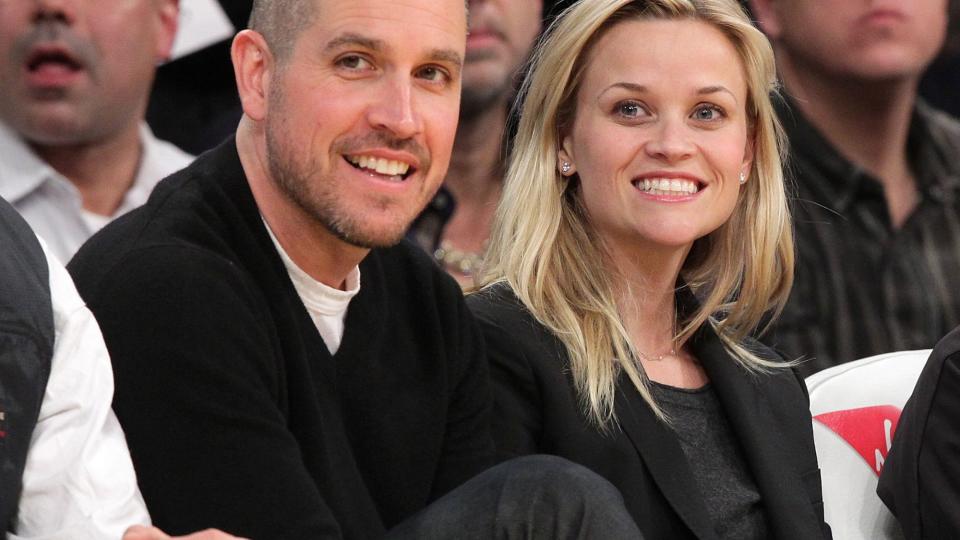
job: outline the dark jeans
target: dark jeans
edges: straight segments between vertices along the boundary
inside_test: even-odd
[[[535,455],[510,460],[480,474],[441,498],[387,533],[388,540],[423,539],[597,539],[610,540],[643,538],[626,509],[620,492],[605,479],[584,467],[555,456]]]

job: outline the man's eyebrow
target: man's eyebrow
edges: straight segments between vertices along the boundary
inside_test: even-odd
[[[357,34],[348,33],[339,36],[328,42],[324,48],[325,52],[331,52],[335,50],[350,46],[356,46],[375,51],[381,51],[386,48],[385,42],[381,40],[371,38]]]
[[[456,51],[452,49],[432,49],[428,55],[428,57],[431,61],[440,62],[445,62],[453,64],[459,67],[463,66],[463,60],[460,54]]]
[[[324,50],[329,53],[347,47],[358,47],[381,53],[389,47],[385,41],[353,33],[347,33],[334,38],[325,45]],[[428,57],[431,61],[452,63],[459,67],[463,65],[463,61],[462,57],[456,50],[450,49],[433,49],[428,53]]]

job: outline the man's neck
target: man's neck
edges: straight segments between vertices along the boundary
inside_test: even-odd
[[[901,225],[917,202],[916,183],[908,160],[907,143],[917,94],[918,76],[885,81],[856,80],[832,76],[815,67],[795,64],[786,56],[779,56],[778,61],[785,88],[805,117],[841,155],[873,176],[883,185],[894,227]]]
[[[456,201],[456,210],[444,232],[444,237],[460,249],[480,252],[488,236],[490,223],[501,193],[503,168],[503,140],[508,106],[506,102],[498,106],[489,108],[484,113],[472,118],[462,119],[457,132],[450,167],[444,183]]]
[[[344,289],[347,276],[362,260],[369,253],[369,249],[354,246],[338,238],[323,225],[284,195],[270,177],[263,135],[252,122],[243,118],[237,131],[236,141],[239,157],[258,208],[280,245],[294,263],[314,279],[333,288]]]
[[[143,153],[139,122],[132,122],[129,126],[108,138],[87,144],[52,146],[30,145],[39,157],[71,182],[80,193],[84,210],[104,216],[111,216],[116,212],[135,180]]]

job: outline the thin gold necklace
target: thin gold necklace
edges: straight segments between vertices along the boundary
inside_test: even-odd
[[[671,342],[671,348],[666,352],[656,356],[650,356],[637,349],[636,352],[640,357],[643,360],[650,362],[658,362],[662,361],[669,356],[678,356],[677,354],[676,325],[676,318],[675,316],[673,326]]]

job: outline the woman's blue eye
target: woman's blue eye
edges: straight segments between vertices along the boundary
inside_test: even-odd
[[[695,119],[703,121],[712,121],[723,117],[723,111],[719,107],[710,105],[712,106],[704,106],[700,107],[694,111],[693,115]]]
[[[635,102],[622,102],[617,105],[617,113],[622,116],[631,118],[640,116],[643,112],[641,105]]]

